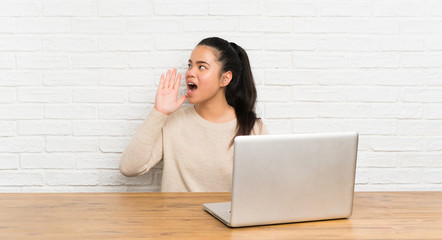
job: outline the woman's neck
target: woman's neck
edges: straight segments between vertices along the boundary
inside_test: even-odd
[[[234,108],[232,106],[228,105],[227,101],[216,101],[218,102],[206,103],[201,103],[197,104],[194,106],[197,113],[203,118],[211,122],[217,123],[221,123],[228,122],[232,120],[236,119],[236,116]]]

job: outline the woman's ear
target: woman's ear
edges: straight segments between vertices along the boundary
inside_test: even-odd
[[[222,74],[222,78],[220,84],[221,87],[224,87],[228,85],[232,79],[233,76],[231,71],[228,71]]]

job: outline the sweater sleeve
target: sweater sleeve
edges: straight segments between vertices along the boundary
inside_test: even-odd
[[[122,174],[129,177],[136,176],[146,173],[155,165],[162,160],[163,153],[162,138],[162,129],[168,117],[162,114],[153,108],[146,119],[131,140],[123,153],[120,162],[119,169]]]

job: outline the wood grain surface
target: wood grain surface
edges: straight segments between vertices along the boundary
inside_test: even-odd
[[[240,228],[229,228],[204,211],[202,203],[230,201],[230,193],[28,193],[0,194],[0,239],[207,239],[211,240],[222,239],[442,239],[442,192],[355,192],[353,215],[347,219],[285,224]]]

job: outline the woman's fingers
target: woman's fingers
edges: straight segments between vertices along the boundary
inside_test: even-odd
[[[165,79],[164,74],[161,74],[160,82],[159,85],[159,89],[164,89],[165,83]]]
[[[176,68],[173,68],[171,76],[169,82],[169,88],[173,88],[174,86],[175,81],[176,77],[176,72],[177,72]]]
[[[180,84],[181,80],[181,75],[179,72],[178,74],[174,84],[173,89],[179,89]]]
[[[165,88],[169,88],[170,84],[170,77],[171,73],[170,68],[167,72],[165,80]]]

